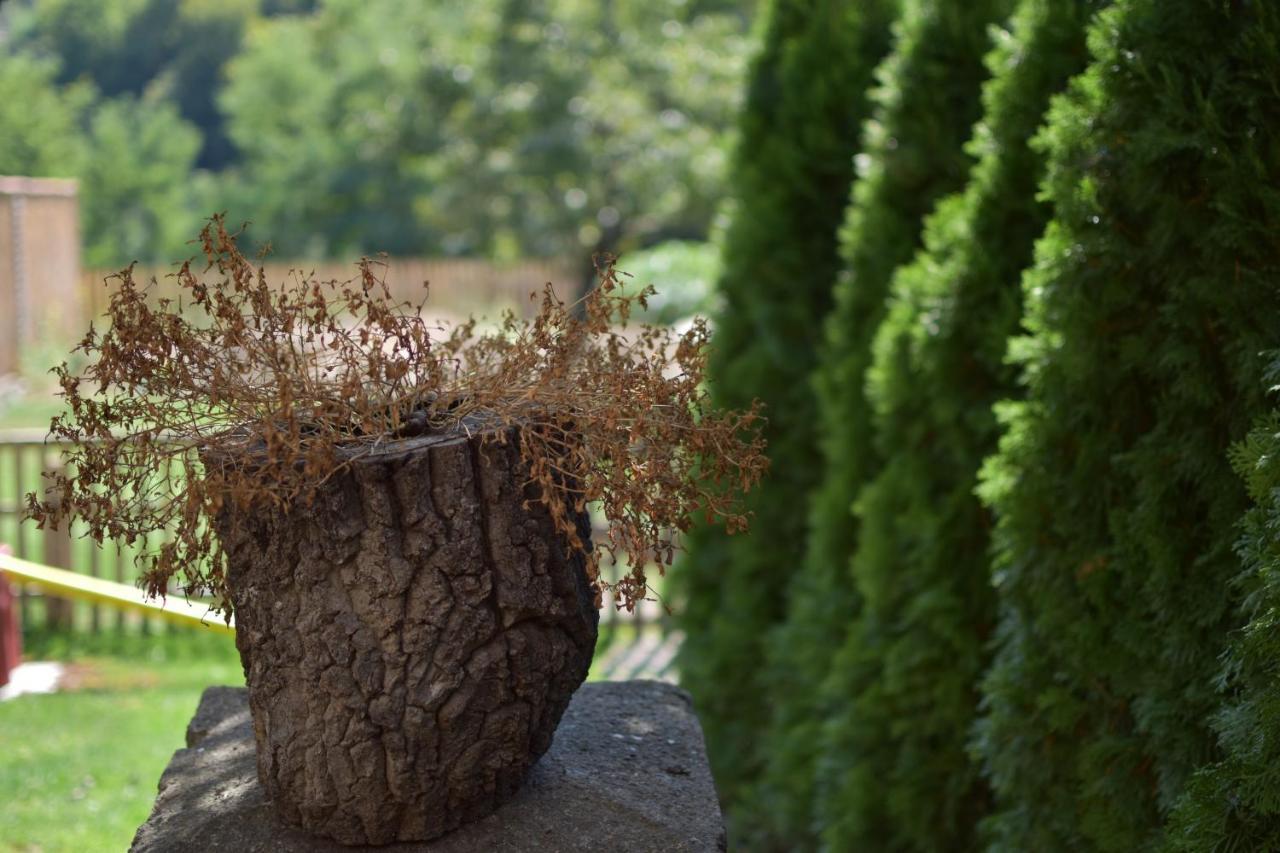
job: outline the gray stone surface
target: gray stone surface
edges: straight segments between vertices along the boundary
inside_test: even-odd
[[[701,731],[687,693],[657,681],[588,683],[576,693],[558,728],[551,748],[534,767],[521,791],[493,814],[432,842],[399,844],[376,848],[351,848],[303,834],[278,822],[257,778],[254,740],[245,689],[214,686],[206,690],[187,732],[188,747],[177,752],[162,776],[153,813],[134,838],[131,853],[172,853],[184,851],[251,853],[328,853],[356,849],[374,849],[407,853],[569,853],[590,851],[649,852],[725,850],[723,823],[705,754]]]

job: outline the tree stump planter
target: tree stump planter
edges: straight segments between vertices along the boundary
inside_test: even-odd
[[[222,512],[216,525],[228,557],[228,578],[237,621],[237,645],[245,668],[258,755],[258,773],[268,797],[284,822],[349,845],[429,840],[492,812],[518,789],[532,764],[546,751],[569,700],[588,672],[597,636],[598,614],[581,555],[570,555],[545,508],[529,489],[516,445],[453,433],[387,442],[329,479],[311,505],[287,511]],[[579,518],[580,535],[590,540],[586,514]]]

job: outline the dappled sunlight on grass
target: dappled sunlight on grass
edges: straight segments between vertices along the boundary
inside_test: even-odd
[[[177,632],[160,636],[30,637],[26,658],[67,660],[74,689],[50,695],[27,695],[0,704],[0,851],[88,853],[124,850],[150,811],[160,774],[173,752],[184,745],[184,731],[204,687],[214,684],[243,684],[243,677],[233,644],[228,638]]]

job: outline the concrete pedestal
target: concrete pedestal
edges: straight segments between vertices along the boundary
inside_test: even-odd
[[[159,795],[149,820],[137,831],[130,853],[338,853],[354,849],[394,850],[394,853],[673,853],[674,851],[725,851],[725,833],[698,723],[687,694],[677,688],[656,681],[586,683],[575,695],[556,733],[551,750],[535,766],[518,796],[487,818],[430,843],[403,843],[379,848],[351,848],[308,835],[280,823],[265,799],[256,774],[255,748],[245,689],[214,686],[206,690],[187,732],[187,748],[176,752],[159,783]]]

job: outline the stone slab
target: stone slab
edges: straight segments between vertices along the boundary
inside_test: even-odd
[[[582,851],[634,851],[634,853],[674,853],[674,851],[725,851],[725,830],[706,756],[702,733],[688,695],[677,687],[652,681],[586,683],[575,695],[557,730],[552,747],[534,767],[519,794],[489,817],[429,843],[404,843],[377,848],[352,848],[315,838],[278,822],[256,777],[255,748],[245,689],[208,687],[187,730],[187,748],[178,751],[159,780],[159,795],[149,820],[137,831],[130,853],[338,853],[355,849],[392,851],[393,853],[576,853]]]

